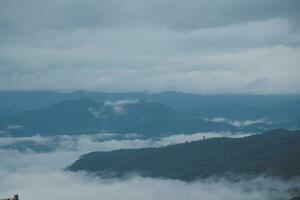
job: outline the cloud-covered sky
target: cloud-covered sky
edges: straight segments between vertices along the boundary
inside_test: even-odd
[[[156,91],[175,90],[200,93],[236,93],[265,94],[300,93],[300,16],[299,12],[300,4],[299,0],[255,0],[251,1],[237,0],[188,0],[184,1],[174,0],[133,0],[129,1],[119,0],[53,0],[49,1],[29,0],[25,1],[1,0],[0,8],[0,90],[74,90],[79,89],[109,91]]]

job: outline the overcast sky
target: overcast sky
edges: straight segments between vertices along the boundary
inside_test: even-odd
[[[209,94],[223,93],[230,94],[244,93],[251,94],[300,94],[300,0],[292,0],[180,0],[58,0],[44,1],[36,0],[0,0],[0,90],[75,90],[80,89],[104,91],[160,91],[173,90]]]

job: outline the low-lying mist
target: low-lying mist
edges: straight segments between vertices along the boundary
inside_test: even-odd
[[[6,196],[10,196],[16,193],[20,194],[21,199],[25,199],[37,200],[42,199],[46,200],[59,199],[71,200],[92,199],[103,199],[118,200],[122,199],[139,200],[163,200],[167,199],[190,200],[197,200],[201,199],[210,200],[268,200],[285,199],[288,195],[288,190],[297,184],[294,182],[283,182],[269,178],[260,178],[249,180],[243,180],[236,182],[232,182],[225,180],[214,180],[198,181],[190,183],[174,180],[168,180],[145,178],[137,176],[124,180],[119,180],[115,179],[111,180],[104,180],[81,173],[77,174],[58,170],[57,171],[24,173],[20,172],[1,173],[0,188],[1,195]]]
[[[229,132],[200,132],[202,133],[187,134],[181,134],[171,135],[159,138],[143,138],[136,134],[124,134],[110,133],[88,134],[76,135],[46,136],[42,136],[38,135],[30,137],[0,137],[0,148],[11,149],[17,149],[37,151],[51,151],[55,150],[68,151],[79,151],[83,152],[100,151],[108,151],[120,149],[142,148],[147,147],[159,147],[168,145],[181,143],[194,141],[211,138],[220,137],[227,137],[234,138],[245,137],[251,135],[250,133],[245,133],[239,132],[235,133]]]
[[[295,180],[285,181],[270,177],[240,178],[234,182],[220,177],[190,182],[186,182],[177,180],[146,178],[138,175],[133,175],[125,179],[103,179],[84,172],[75,173],[63,170],[81,155],[88,152],[97,150],[106,151],[123,148],[138,148],[154,146],[161,146],[188,141],[203,139],[203,136],[212,137],[230,136],[230,133],[200,133],[191,135],[176,135],[158,139],[140,139],[133,135],[120,136],[116,134],[46,137],[39,136],[24,138],[0,138],[0,198],[10,197],[14,194],[19,194],[22,200],[42,200],[62,199],[66,200],[93,199],[102,199],[117,200],[122,199],[141,200],[163,200],[167,199],[190,200],[198,199],[213,200],[267,200],[286,199],[290,197],[290,190],[299,184],[299,180]],[[34,142],[38,144],[52,146],[52,151],[43,151],[37,152],[29,148],[20,150],[12,148],[8,148],[8,146],[22,142]],[[242,134],[231,135],[237,137],[245,136]]]

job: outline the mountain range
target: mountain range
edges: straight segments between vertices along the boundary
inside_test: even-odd
[[[193,110],[196,108],[202,108],[207,106],[224,105],[233,103],[250,107],[266,108],[265,107],[271,108],[280,105],[288,106],[296,102],[299,106],[300,95],[208,95],[194,94],[179,92],[160,92],[156,93],[142,92],[99,92],[78,90],[80,91],[4,91],[0,91],[0,113],[4,115],[30,110],[36,110],[43,109],[56,103],[66,100],[88,98],[98,102],[115,101],[122,99],[138,99],[144,101],[151,101],[160,103],[168,106],[175,110],[186,112]]]
[[[190,133],[202,131],[218,131],[235,128],[228,124],[217,123],[191,117],[182,114],[163,104],[154,102],[144,102],[133,100],[123,100],[112,102],[99,103],[87,98],[75,100],[67,100],[60,102],[41,110],[27,111],[11,115],[2,119],[0,123],[3,130],[7,130],[11,134],[16,136],[21,135],[31,135],[38,134],[42,135],[73,134],[103,132],[126,133],[140,133],[143,135],[157,136],[161,134],[174,133]]]
[[[171,134],[183,133],[187,134],[191,133],[207,131],[232,131],[259,132],[269,130],[276,128],[299,128],[300,124],[300,96],[292,95],[249,96],[245,95],[205,95],[189,94],[176,92],[150,93],[143,92],[129,93],[110,93],[96,92],[76,91],[72,92],[0,92],[0,134],[19,136],[40,134],[41,135],[76,134],[87,133],[111,132],[126,133],[135,133],[150,137]]]

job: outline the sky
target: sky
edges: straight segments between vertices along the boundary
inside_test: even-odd
[[[24,1],[8,0],[0,0],[0,90],[84,90],[121,92],[134,91],[179,91],[206,94],[300,94],[300,0],[254,0],[250,1],[238,0],[150,0],[132,0],[128,1],[120,0],[28,0]]]

